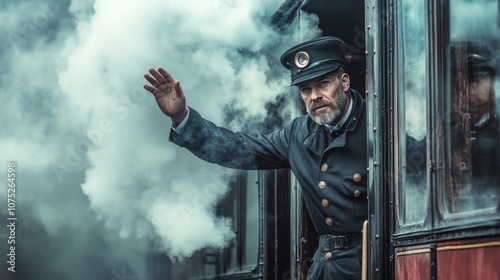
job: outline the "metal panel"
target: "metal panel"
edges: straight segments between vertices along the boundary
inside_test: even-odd
[[[381,112],[388,112],[388,108],[384,107],[389,97],[386,80],[387,71],[386,54],[391,48],[386,32],[391,23],[387,17],[391,14],[383,11],[387,9],[385,1],[365,0],[366,42],[366,88],[368,120],[367,124],[368,136],[369,181],[368,188],[369,210],[368,217],[370,237],[369,246],[369,270],[368,275],[369,279],[390,279],[388,268],[390,264],[389,237],[391,225],[389,221],[390,191],[386,184],[388,174],[384,172],[387,163],[383,157],[384,148],[387,144],[387,122]]]
[[[395,262],[396,266],[395,279],[414,280],[427,279],[431,278],[431,248],[411,247],[403,249],[399,250],[396,254],[396,258]]]
[[[482,279],[500,279],[500,267],[497,262],[500,258],[500,240],[496,239],[492,240],[485,240],[473,242],[469,241],[459,241],[443,243],[438,244],[437,249],[437,276],[439,280]]]

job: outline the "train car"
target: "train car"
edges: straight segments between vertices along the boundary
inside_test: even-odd
[[[500,135],[497,104],[500,100],[499,62],[500,58],[500,0],[312,0],[306,1],[286,0],[270,21],[278,29],[295,28],[300,40],[308,37],[297,22],[304,15],[316,15],[321,34],[341,37],[348,45],[346,54],[353,88],[364,93],[368,111],[368,194],[369,212],[364,234],[363,279],[500,279],[500,216]],[[271,171],[239,171],[230,181],[231,192],[218,209],[218,214],[232,218],[237,238],[224,250],[206,249],[189,260],[189,279],[305,279],[317,242],[317,237],[302,200],[300,186],[288,170]],[[291,118],[305,113],[299,95],[289,94],[298,98],[288,103],[295,108]],[[270,118],[264,125],[271,127],[286,120]]]
[[[366,87],[369,116],[370,177],[369,182],[369,247],[367,275],[371,279],[500,279],[500,269],[494,260],[500,256],[499,173],[499,142],[498,109],[495,105],[500,98],[498,72],[500,49],[500,2],[496,0],[461,0],[415,1],[396,0],[392,1],[365,1],[366,37]],[[421,141],[423,149],[416,149],[409,144],[409,137]]]

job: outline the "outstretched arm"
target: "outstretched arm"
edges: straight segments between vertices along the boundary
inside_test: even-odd
[[[151,85],[145,84],[144,88],[153,94],[159,107],[163,113],[171,118],[175,126],[181,123],[188,113],[189,109],[186,105],[186,100],[179,82],[174,80],[172,76],[164,69],[160,67],[159,69],[150,68],[148,73],[143,76]]]
[[[287,160],[289,135],[288,130],[282,130],[267,136],[263,135],[252,137],[242,133],[236,133],[215,125],[209,121],[202,118],[194,109],[190,111],[186,104],[185,97],[178,81],[174,80],[168,72],[162,68],[150,68],[148,73],[143,76],[151,84],[145,84],[144,88],[153,94],[161,111],[172,119],[175,128],[182,123],[189,112],[189,116],[181,134],[171,131],[169,140],[180,146],[184,147],[203,160],[232,168],[243,169],[263,169],[290,168]]]

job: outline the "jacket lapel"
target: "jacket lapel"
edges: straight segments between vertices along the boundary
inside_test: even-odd
[[[319,156],[321,157],[324,151],[325,151],[329,144],[330,137],[324,127],[313,123],[311,126],[312,130],[309,134],[304,137],[302,141],[303,145]]]

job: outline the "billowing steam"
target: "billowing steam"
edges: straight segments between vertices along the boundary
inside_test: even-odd
[[[231,229],[231,221],[214,215],[214,207],[227,191],[225,176],[230,171],[201,161],[188,152],[168,143],[170,120],[161,113],[149,93],[142,89],[143,75],[149,67],[165,67],[176,79],[180,80],[189,104],[211,120],[222,125],[223,109],[230,104],[240,108],[249,116],[264,116],[266,102],[274,100],[278,94],[288,91],[288,75],[279,64],[279,54],[296,41],[296,37],[279,33],[270,26],[270,18],[283,1],[195,0],[171,1],[150,0],[140,1],[116,1],[20,0],[0,3],[2,61],[0,85],[0,102],[3,106],[0,133],[0,158],[4,168],[0,178],[6,182],[7,162],[15,161],[17,176],[16,211],[18,219],[16,230],[16,279],[111,279],[122,272],[125,265],[139,279],[148,279],[147,256],[160,252],[174,258],[183,258],[206,246],[223,247],[234,235]],[[2,261],[5,265],[7,247],[4,241],[8,234],[0,234]],[[0,199],[7,201],[7,192],[4,184]],[[7,215],[7,207],[1,206],[2,218]]]

